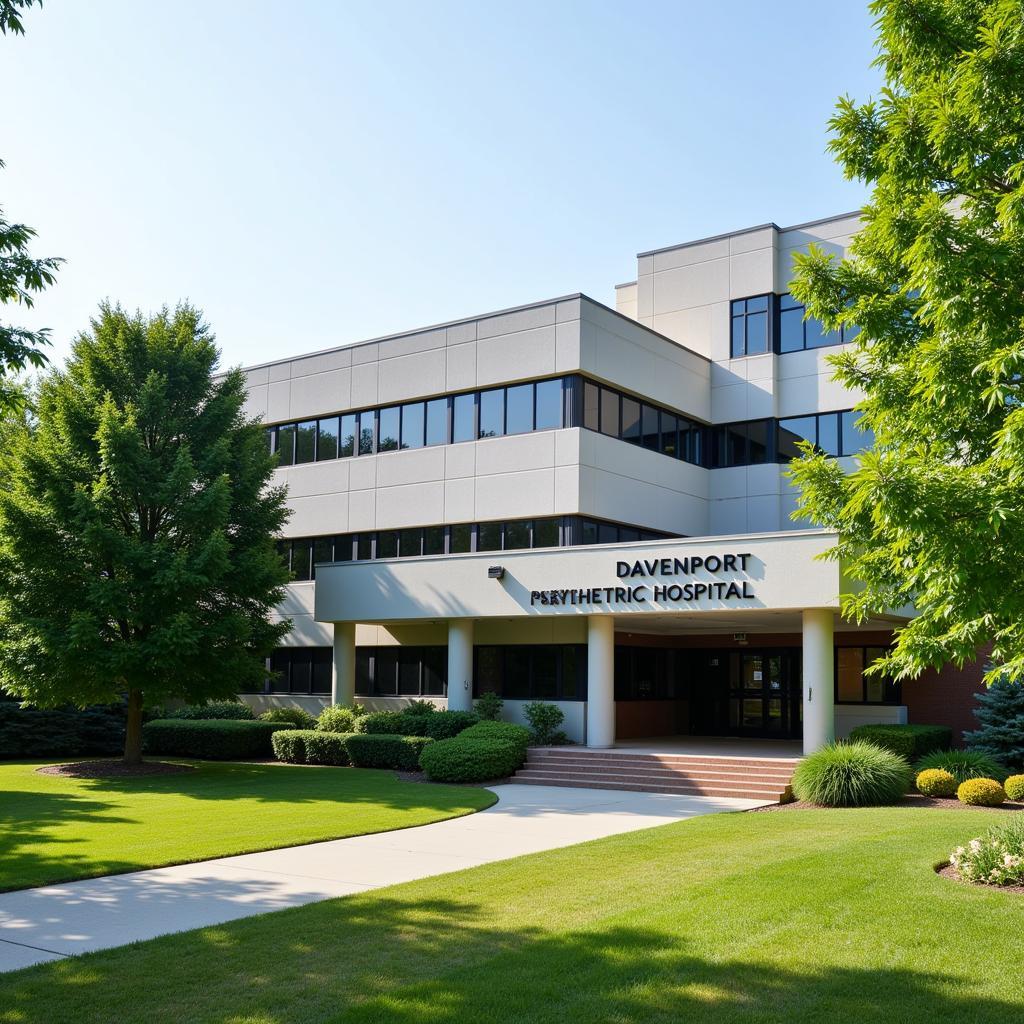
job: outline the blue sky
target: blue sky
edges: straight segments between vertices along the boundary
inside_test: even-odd
[[[6,99],[0,130],[0,200],[8,216],[38,229],[37,253],[67,258],[57,286],[39,300],[34,314],[6,318],[53,328],[54,356],[61,359],[104,297],[147,311],[187,298],[205,311],[229,364],[250,364],[578,291],[613,305],[613,284],[635,277],[635,252],[772,220],[785,225],[857,208],[867,196],[861,184],[847,182],[825,151],[827,120],[840,93],[866,98],[878,88],[870,18],[865,3],[743,0],[652,2],[379,2],[223,0],[49,0],[26,15],[26,37],[0,37],[0,88]]]

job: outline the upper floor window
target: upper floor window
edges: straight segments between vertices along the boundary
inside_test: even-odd
[[[731,304],[731,344],[730,353],[732,358],[768,353],[770,343],[770,295],[761,295],[741,300],[734,300]]]
[[[872,432],[860,424],[860,413],[853,410],[779,419],[777,441],[778,462],[786,462],[802,456],[798,446],[799,442],[810,442],[821,453],[834,457],[854,455],[872,445],[874,440]]]
[[[852,341],[860,331],[856,325],[846,325],[836,331],[827,331],[821,321],[812,317],[805,319],[806,308],[789,293],[779,296],[778,333],[778,352],[783,353],[837,345]]]

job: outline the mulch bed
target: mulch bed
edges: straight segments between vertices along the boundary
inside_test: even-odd
[[[985,886],[980,883],[970,882],[960,877],[957,871],[949,864],[935,868],[937,873],[942,877],[964,885],[976,886],[982,888],[1024,896],[1024,884],[1017,885],[997,886]]]
[[[184,774],[194,771],[194,765],[152,761],[145,761],[139,765],[129,765],[119,760],[102,760],[43,766],[35,770],[41,774],[80,779],[126,777],[137,777]]]
[[[921,808],[937,808],[947,810],[992,810],[1012,812],[1024,811],[1024,802],[1007,801],[996,807],[987,807],[965,804],[955,798],[942,798],[926,797],[920,794],[907,794],[900,802],[889,806]],[[750,809],[747,813],[799,810],[816,810],[827,809],[808,802],[795,801],[785,804],[774,804]]]

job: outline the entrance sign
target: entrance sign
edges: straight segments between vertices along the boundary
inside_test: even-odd
[[[698,581],[691,579],[681,583],[653,582],[678,577],[692,577],[701,570],[703,575],[714,576],[724,573],[746,572],[751,553],[743,552],[627,561],[619,560],[616,564],[616,576],[621,580],[632,581],[638,577],[652,581],[637,584],[632,582],[628,585],[536,590],[530,592],[530,606],[590,606],[614,604],[674,603],[699,601],[703,598],[726,601],[754,599],[756,595],[750,580],[702,579]]]

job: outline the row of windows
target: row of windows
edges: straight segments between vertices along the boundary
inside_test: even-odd
[[[798,443],[808,441],[824,454],[835,457],[855,455],[873,444],[873,433],[859,424],[860,413],[848,410],[775,420],[767,419],[718,426],[709,428],[709,450],[710,468],[723,468],[770,463],[785,463],[801,456]]]
[[[315,579],[315,565],[326,562],[415,557],[444,554],[600,544],[628,543],[666,538],[672,535],[621,524],[575,516],[563,516],[532,519],[422,527],[293,539],[278,541],[278,548],[296,581]]]
[[[806,309],[789,293],[781,295],[767,294],[732,301],[730,308],[731,317],[730,354],[733,358],[766,353],[772,351],[783,353],[838,345],[852,341],[860,331],[855,325],[843,326],[840,330],[827,331],[821,321],[813,317],[805,318]]]
[[[557,378],[347,413],[272,427],[267,429],[268,443],[282,466],[467,441],[482,438],[560,428],[568,422],[565,410],[569,379]]]
[[[490,690],[507,699],[586,700],[586,645],[505,645],[474,648],[474,697]],[[446,646],[390,646],[356,648],[356,694],[362,696],[446,696],[447,652]],[[698,678],[707,683],[688,649],[615,645],[615,700],[622,701],[669,699],[686,696],[689,684]],[[842,704],[900,704],[900,683],[884,677],[865,674],[865,669],[887,652],[882,646],[836,647],[835,652],[835,700]],[[265,691],[272,694],[327,695],[331,692],[332,649],[328,647],[288,647],[275,650],[270,660],[271,677]],[[738,652],[727,652],[738,665]],[[754,686],[762,689],[765,682],[759,678]]]

